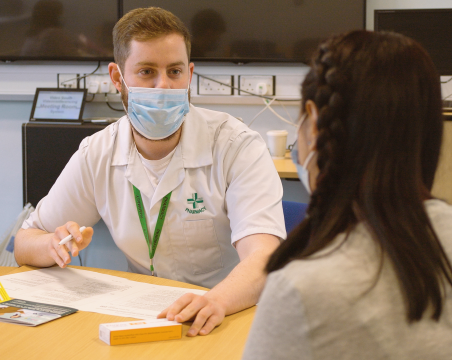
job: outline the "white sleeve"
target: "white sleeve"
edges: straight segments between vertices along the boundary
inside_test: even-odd
[[[75,221],[81,226],[92,226],[98,222],[100,218],[94,199],[93,186],[93,180],[83,153],[84,148],[81,146],[79,150],[72,156],[46,197],[41,200],[36,207],[35,211],[30,214],[29,218],[25,220],[22,225],[22,229],[35,228],[50,232],[54,232],[56,228],[63,225],[68,221]]]
[[[228,187],[226,191],[226,205],[232,232],[231,239],[232,243],[246,236],[259,233],[271,234],[284,239],[286,235],[282,205],[282,184],[265,143],[257,132],[249,131],[243,131],[232,140],[231,145],[225,158],[225,170]]]
[[[242,360],[252,360],[256,359],[263,360],[281,360],[288,359],[311,360],[312,354],[308,336],[309,328],[299,292],[293,287],[288,279],[283,275],[282,271],[277,271],[269,275],[267,282],[258,304],[257,310],[249,335],[245,348]]]

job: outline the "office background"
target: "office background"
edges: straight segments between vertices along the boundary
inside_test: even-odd
[[[22,209],[22,171],[21,124],[28,121],[31,109],[33,96],[36,87],[56,87],[58,73],[89,73],[97,66],[97,62],[87,63],[64,63],[58,62],[50,63],[28,62],[26,63],[0,63],[0,235],[4,232],[15,219]],[[256,75],[276,75],[276,95],[295,98],[299,97],[299,86],[308,68],[300,65],[259,64],[248,64],[241,66],[229,64],[195,63],[195,71],[205,74]],[[96,229],[96,242],[90,246],[89,253],[84,254],[86,265],[125,270],[125,261],[115,246],[107,246],[110,242],[108,231],[101,223]],[[241,118],[247,123],[264,107],[264,103],[255,98],[247,98],[240,101],[205,97],[194,99],[195,105],[219,111],[224,111]],[[451,0],[367,0],[366,9],[366,29],[373,29],[373,13],[377,9],[452,8]],[[295,140],[294,128],[280,121],[277,117],[267,110],[250,127],[257,131],[266,139],[266,131],[272,129],[285,129],[289,131],[288,145]],[[89,102],[85,108],[84,117],[119,116],[122,114],[107,108],[102,95],[96,95],[99,101]],[[283,181],[285,199],[300,201],[307,201],[308,197],[300,182]],[[284,103],[285,108],[275,104],[274,109],[282,116],[296,119],[299,111],[298,103]],[[443,86],[443,96],[452,94],[452,82]],[[197,80],[194,75],[192,91],[196,92]],[[106,63],[103,63],[100,72],[106,73]],[[120,108],[121,104],[115,101],[114,106]],[[112,253],[106,254],[106,250]]]

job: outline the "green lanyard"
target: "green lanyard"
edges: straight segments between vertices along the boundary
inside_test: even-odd
[[[166,214],[172,192],[168,193],[162,200],[162,201],[154,233],[154,239],[150,241],[150,238],[147,226],[146,217],[140,190],[133,186],[135,200],[138,214],[145,238],[148,246],[149,251],[150,263],[150,267],[151,275],[155,275],[154,274],[153,258],[158,244]]]

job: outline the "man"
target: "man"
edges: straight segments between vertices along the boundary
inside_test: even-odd
[[[187,29],[173,14],[159,8],[135,9],[124,16],[116,25],[114,31],[115,63],[108,64],[112,81],[121,94],[128,115],[103,130],[84,140],[46,197],[41,201],[16,237],[15,254],[18,263],[44,267],[56,264],[64,268],[70,261],[69,251],[75,256],[90,243],[94,231],[89,226],[80,234],[80,225],[92,226],[102,217],[116,243],[126,256],[131,270],[213,288],[203,296],[185,294],[159,316],[180,322],[195,319],[187,335],[206,335],[228,315],[254,305],[257,301],[265,281],[263,270],[268,257],[279,244],[279,238],[285,238],[284,223],[281,204],[282,187],[263,140],[238,120],[226,114],[194,107],[188,103],[188,90],[194,67],[190,60],[190,38]],[[65,246],[57,244],[70,233],[76,239]]]

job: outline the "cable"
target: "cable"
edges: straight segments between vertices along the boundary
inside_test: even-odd
[[[250,127],[258,116],[262,114],[266,109],[270,107],[270,105],[276,100],[274,99],[270,101],[269,101],[264,108],[257,113],[253,118],[248,125],[248,127]],[[266,102],[266,100],[263,101]]]
[[[87,100],[84,102],[88,103],[92,102],[94,100],[95,96],[95,94],[91,94],[92,96],[91,100]]]
[[[78,256],[80,262],[80,266],[83,266],[82,261],[80,254]]]
[[[102,62],[98,61],[98,65],[94,71],[90,73],[83,76],[80,76],[66,80],[60,83],[63,84],[70,81],[75,80],[79,81],[80,80],[84,78],[88,77],[92,75],[100,68],[101,63]]]
[[[445,81],[442,81],[439,83],[443,84],[450,83],[448,82],[452,81],[452,76],[449,80]]]
[[[274,101],[278,101],[276,99],[272,99],[271,101],[265,99],[263,100],[266,105],[260,112],[255,115],[248,125],[248,127],[250,127],[257,117],[263,113],[266,109],[268,109],[276,116],[283,121],[295,127],[297,127],[297,125],[290,121],[284,118],[277,113],[271,106],[271,105]],[[290,118],[290,114],[288,114],[289,116]]]
[[[268,109],[276,116],[281,120],[284,122],[285,122],[295,127],[297,127],[297,125],[292,122],[291,122],[288,120],[279,115],[274,109],[269,106]]]
[[[298,102],[302,100],[300,99],[278,99],[274,97],[266,96],[250,92],[230,85],[214,79],[198,73],[197,72],[193,72],[195,75],[200,76],[206,79],[217,83],[221,85],[226,86],[232,89],[233,89],[258,97],[269,100],[275,100],[283,102],[291,102],[295,101]]]
[[[107,93],[105,93],[105,99],[107,106],[111,109],[115,111],[125,112],[125,110],[123,109],[117,109],[112,107],[109,102]]]
[[[279,104],[282,106],[289,118],[291,123],[295,123],[294,122],[290,114],[284,105],[284,103]]]

